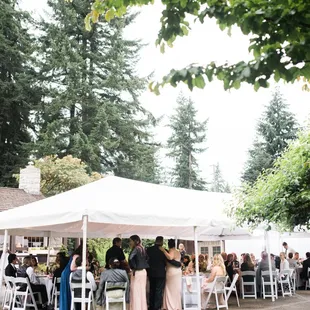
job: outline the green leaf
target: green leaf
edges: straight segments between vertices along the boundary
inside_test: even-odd
[[[181,28],[184,35],[187,36],[189,32],[187,27],[186,26],[182,26]]]
[[[116,13],[114,9],[112,8],[108,10],[105,15],[105,19],[109,22],[115,17],[115,13]]]
[[[165,52],[165,43],[162,43],[160,47],[160,51],[163,55]]]
[[[188,0],[180,0],[180,4],[182,8],[186,8]]]
[[[240,80],[235,80],[232,85],[235,89],[239,89],[241,85],[241,84]]]
[[[242,72],[241,74],[243,78],[244,77],[246,78],[250,77],[251,73],[251,71],[250,67],[245,67]]]
[[[203,89],[205,86],[205,81],[202,75],[197,76],[193,81],[193,84],[197,87],[201,89]]]

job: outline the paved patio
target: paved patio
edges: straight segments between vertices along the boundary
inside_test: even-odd
[[[237,307],[236,301],[234,297],[232,296],[229,301],[229,309],[252,310],[266,309],[271,310],[275,309],[284,310],[310,310],[310,291],[298,291],[297,294],[292,297],[286,297],[284,298],[280,296],[279,299],[274,302],[272,302],[270,298],[264,300],[262,299],[257,299],[257,300],[250,298],[244,299],[240,299],[240,308]],[[1,304],[0,309],[2,310]],[[98,310],[101,308],[96,308]]]

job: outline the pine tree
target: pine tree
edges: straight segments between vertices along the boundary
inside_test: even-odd
[[[223,178],[221,169],[220,168],[219,163],[217,163],[217,164],[213,166],[213,174],[211,190],[213,192],[229,193],[230,192],[230,188],[227,182],[225,182],[224,178]]]
[[[135,16],[127,16],[121,19],[116,19],[110,22],[100,21],[89,32],[85,30],[84,19],[90,8],[90,0],[76,0],[72,2],[49,0],[48,4],[52,10],[51,22],[46,20],[41,22],[42,35],[41,40],[42,60],[41,69],[43,77],[42,83],[46,88],[42,111],[37,117],[40,132],[36,146],[36,156],[41,157],[52,154],[60,156],[71,155],[82,160],[91,170],[100,172],[113,171],[116,175],[150,180],[157,164],[154,155],[156,151],[149,129],[154,123],[153,116],[143,109],[138,99],[146,84],[146,80],[136,76],[135,69],[141,44],[136,41],[124,40],[123,35],[124,28],[132,22]]]
[[[253,147],[249,152],[249,157],[242,177],[243,181],[253,184],[257,178],[263,171],[272,167],[274,162],[282,153],[286,149],[288,142],[296,138],[298,127],[295,117],[288,109],[288,106],[277,88],[269,105],[267,106],[262,118],[259,122],[257,129],[257,135]]]
[[[206,141],[206,131],[207,121],[202,122],[198,122],[196,118],[197,114],[197,110],[194,108],[194,104],[191,98],[185,98],[181,93],[177,100],[178,106],[174,115],[171,117],[169,126],[172,130],[172,134],[168,140],[168,147],[169,151],[168,156],[174,159],[176,163],[172,173],[174,187],[178,187],[201,190],[206,190],[206,183],[199,175],[198,163],[194,155],[200,154],[206,150],[200,147],[201,144]]]
[[[16,180],[12,175],[18,173],[20,168],[26,165],[29,159],[29,153],[26,146],[31,140],[30,130],[33,129],[30,119],[30,115],[40,98],[40,92],[36,85],[35,80],[36,73],[33,68],[33,61],[32,57],[35,50],[35,41],[30,35],[27,29],[31,22],[29,14],[20,10],[14,0],[2,0],[0,3],[0,105],[0,186],[16,186]]]

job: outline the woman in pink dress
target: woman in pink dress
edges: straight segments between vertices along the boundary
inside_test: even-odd
[[[150,267],[147,262],[147,255],[145,250],[142,246],[140,237],[136,235],[130,236],[130,241],[129,243],[132,250],[129,256],[129,264],[132,271],[131,277],[130,292],[130,310],[147,310],[146,289],[147,280],[147,276],[146,269]]]
[[[165,255],[168,260],[166,270],[166,283],[164,292],[163,303],[163,310],[182,310],[181,297],[182,275],[182,271],[180,267],[177,267],[169,263],[170,260],[175,260],[173,261],[181,262],[181,255],[179,251],[175,247],[175,240],[169,238],[168,242],[169,252],[162,248],[161,249]]]

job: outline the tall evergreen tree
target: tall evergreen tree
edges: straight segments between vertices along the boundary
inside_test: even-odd
[[[168,140],[168,147],[169,151],[168,156],[175,160],[175,166],[172,173],[173,181],[174,186],[178,187],[201,190],[206,190],[206,183],[199,175],[199,170],[198,163],[194,155],[200,154],[206,150],[200,146],[201,144],[206,141],[206,133],[207,121],[200,122],[196,119],[197,115],[197,111],[191,98],[185,98],[181,93],[177,100],[178,106],[174,115],[171,117],[169,126],[172,130],[172,134]]]
[[[218,162],[217,164],[213,166],[213,170],[211,190],[213,192],[230,193],[230,188],[227,182],[226,183],[223,177],[220,167]]]
[[[24,146],[32,140],[29,131],[32,126],[30,120],[30,116],[31,112],[40,98],[40,93],[34,80],[36,75],[32,66],[33,62],[32,56],[34,52],[35,43],[27,29],[31,22],[29,14],[20,10],[15,0],[1,0],[0,3],[0,186],[16,186],[16,180],[12,175],[19,172],[19,168],[25,166],[29,159],[29,153]]]
[[[143,109],[138,99],[141,92],[145,88],[146,80],[138,77],[135,72],[135,66],[138,60],[138,53],[141,47],[140,42],[123,39],[123,29],[132,22],[135,16],[127,16],[121,19],[116,19],[109,23],[102,21],[95,25],[90,32],[85,30],[84,19],[90,9],[90,0],[76,0],[72,2],[49,0],[48,4],[52,12],[50,19],[41,22],[42,35],[41,40],[42,60],[41,69],[43,77],[42,83],[45,87],[45,96],[42,107],[42,112],[36,115],[40,130],[36,147],[38,157],[52,154],[56,154],[61,157],[69,154],[81,159],[91,170],[100,172],[113,171],[116,175],[134,178],[152,180],[151,174],[155,172],[157,165],[155,155],[155,149],[149,129],[155,121],[149,113]]]
[[[269,105],[267,106],[262,118],[259,122],[257,129],[257,135],[252,149],[249,150],[249,157],[242,177],[243,181],[253,184],[262,171],[271,168],[276,159],[280,156],[287,146],[289,141],[296,138],[298,127],[294,114],[290,112],[286,103],[278,89],[277,88]]]

